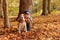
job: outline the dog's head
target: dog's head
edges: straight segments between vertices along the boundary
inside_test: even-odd
[[[20,14],[20,16],[18,20],[20,22],[21,22],[25,21],[24,14]]]
[[[22,19],[20,20],[26,20],[24,18],[24,14],[21,14],[20,18]]]

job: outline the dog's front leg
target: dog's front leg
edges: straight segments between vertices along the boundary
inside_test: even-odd
[[[26,33],[27,31],[27,29],[26,22],[24,23],[25,25],[25,29],[24,29]]]
[[[18,25],[18,32],[21,33],[21,26],[22,26],[20,22]]]

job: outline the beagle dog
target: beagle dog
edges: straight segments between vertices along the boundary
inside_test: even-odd
[[[19,29],[18,28],[19,33],[24,32],[22,31],[27,32],[26,22],[25,21],[24,14],[21,14],[20,17],[18,25]]]

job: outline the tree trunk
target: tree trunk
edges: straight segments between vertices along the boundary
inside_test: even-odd
[[[2,15],[2,0],[0,0],[0,18],[4,17]]]
[[[43,0],[43,11],[42,15],[47,15],[47,0]]]
[[[8,13],[8,9],[7,0],[3,0],[3,8],[4,20],[4,27],[9,27],[10,26],[9,22]]]
[[[48,0],[48,11],[49,15],[51,12],[51,8],[50,1],[52,0]]]
[[[24,9],[25,10],[31,11],[32,7],[32,0],[20,0],[20,1],[19,5],[20,3],[19,8],[19,13],[17,19],[20,17],[20,14],[24,13]]]

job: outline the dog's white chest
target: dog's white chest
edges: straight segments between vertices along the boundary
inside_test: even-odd
[[[27,32],[26,22],[22,22],[24,23],[19,23],[19,34],[22,30],[23,31]]]

